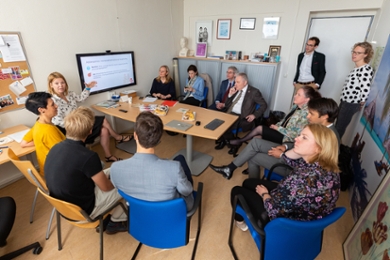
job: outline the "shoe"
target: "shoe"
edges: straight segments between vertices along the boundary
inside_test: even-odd
[[[103,232],[106,230],[107,226],[110,221],[111,215],[109,214],[103,221]],[[98,225],[95,230],[96,230],[97,233],[100,233],[100,226]]]
[[[210,163],[210,168],[214,170],[216,172],[220,174],[225,178],[229,180],[232,177],[233,173],[228,166],[224,166],[218,167],[211,164]]]
[[[177,132],[167,131],[166,129],[166,133],[171,136],[175,136],[179,134]]]
[[[223,141],[220,141],[216,147],[215,145],[215,149],[217,150],[220,150],[224,148],[227,143],[224,139]]]
[[[249,171],[247,167],[246,169],[242,171],[242,174],[247,175],[249,174]]]
[[[134,139],[134,138],[133,134],[132,136],[128,135],[122,135],[121,138],[122,136],[121,140],[117,141],[118,143],[129,142]]]
[[[235,221],[236,226],[241,229],[241,230],[245,232],[246,231],[248,230],[248,227],[246,223],[244,222],[246,221]]]
[[[118,158],[113,155],[112,155],[108,157],[105,157],[107,163],[108,162],[114,162],[124,160],[122,158]]]
[[[119,232],[124,232],[128,231],[127,225],[127,221],[118,222],[114,222],[110,220],[107,226],[106,230],[106,234],[110,234],[109,235],[118,233]]]
[[[227,152],[232,155],[236,155],[241,145],[235,146],[237,145],[231,145],[231,147],[229,151]]]

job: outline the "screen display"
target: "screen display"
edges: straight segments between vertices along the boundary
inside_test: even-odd
[[[90,90],[91,95],[115,89],[133,85],[137,85],[136,84],[134,58],[134,54],[131,50],[127,52],[114,52],[100,53],[76,54],[78,68],[82,90],[84,90],[85,87],[84,83],[89,83],[92,81],[96,81],[97,85]]]

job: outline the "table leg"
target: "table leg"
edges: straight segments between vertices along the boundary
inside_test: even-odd
[[[186,148],[179,151],[171,158],[173,158],[180,154],[184,156],[185,156],[188,165],[191,171],[191,174],[196,176],[201,174],[208,166],[211,162],[213,158],[212,156],[196,151],[193,150],[193,136],[187,134],[186,139],[187,137],[186,144]]]

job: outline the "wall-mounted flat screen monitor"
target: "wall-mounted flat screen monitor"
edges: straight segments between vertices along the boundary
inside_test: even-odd
[[[134,58],[134,51],[126,51],[124,52],[116,52],[96,53],[76,54],[78,68],[82,91],[85,87],[84,83],[89,83],[92,81],[97,81],[97,85],[90,90],[90,94],[95,94],[113,90],[116,89],[136,85],[135,67]]]

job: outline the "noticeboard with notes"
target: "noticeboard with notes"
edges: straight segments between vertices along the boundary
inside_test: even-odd
[[[22,108],[24,108],[26,99],[27,99],[29,93],[36,91],[35,84],[33,80],[31,70],[26,55],[21,36],[19,32],[0,32],[0,113],[6,112]]]

